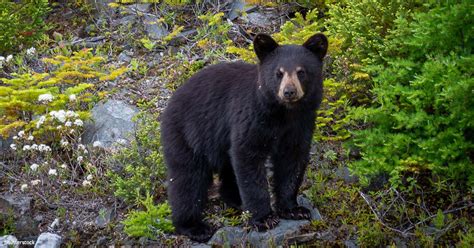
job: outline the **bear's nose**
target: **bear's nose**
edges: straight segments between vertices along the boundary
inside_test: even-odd
[[[285,98],[290,100],[296,97],[296,89],[297,88],[289,86],[291,87],[285,87],[283,94]]]

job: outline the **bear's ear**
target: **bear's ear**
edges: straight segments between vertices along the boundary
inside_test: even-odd
[[[266,34],[260,33],[255,36],[253,43],[255,52],[260,61],[263,61],[264,58],[274,50],[278,47],[278,45],[272,38],[272,37]]]
[[[322,60],[325,56],[327,51],[328,45],[328,41],[325,35],[321,33],[318,33],[309,38],[302,46],[308,49],[319,58]]]

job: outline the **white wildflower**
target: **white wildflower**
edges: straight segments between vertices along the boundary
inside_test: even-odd
[[[31,185],[35,186],[36,185],[37,185],[42,181],[38,179],[34,180],[32,180],[31,183]]]
[[[31,56],[35,54],[36,53],[36,49],[34,47],[30,47],[32,48],[27,49],[26,54],[29,56]]]
[[[73,111],[68,110],[67,112],[66,110],[66,117],[78,117],[79,115]]]
[[[25,191],[28,187],[28,185],[26,184],[22,184],[20,188],[22,190],[20,191]]]
[[[33,144],[32,146],[31,144],[31,150],[38,150],[38,148],[39,148],[37,144]]]
[[[63,163],[63,164],[59,166],[63,169],[66,169],[67,167],[67,165]]]
[[[11,54],[7,56],[5,61],[7,62],[7,63],[13,59],[13,54],[12,56]]]
[[[60,144],[62,147],[67,147],[69,144],[69,142],[63,139],[61,139]]]
[[[48,93],[44,94],[42,94],[38,96],[38,101],[41,102],[45,102],[43,103],[50,102],[54,99],[52,98],[54,98],[52,94]]]
[[[79,144],[78,147],[79,149],[84,150],[86,149],[84,145],[83,144]]]
[[[62,129],[62,127],[63,126],[59,125],[55,128],[58,130]]]
[[[47,117],[43,115],[43,116],[40,117],[36,124],[37,129],[45,122],[46,118]]]
[[[96,141],[94,142],[93,143],[93,147],[100,147],[104,145],[99,141]]]
[[[78,155],[77,160],[79,163],[83,161],[83,157],[82,156],[79,156]]]
[[[75,94],[71,94],[70,96],[69,94],[69,101],[73,102],[74,101],[76,100],[76,95]]]
[[[0,62],[1,62],[5,61],[5,57],[1,56],[0,57]]]
[[[18,139],[18,135],[17,137],[16,135],[12,137],[14,139],[12,140],[17,140]]]
[[[21,139],[24,135],[26,133],[24,131],[20,131],[19,133],[18,131],[18,135]]]
[[[74,122],[75,125],[78,126],[83,126],[83,121],[79,119],[76,119]]]
[[[75,132],[74,128],[73,130],[72,128],[69,133],[72,134]]]
[[[84,180],[82,184],[84,187],[91,186],[91,182],[87,180]]]
[[[72,122],[71,121],[67,121],[65,124],[66,127],[71,127],[72,126]]]
[[[55,169],[50,169],[48,173],[50,175],[58,176],[57,175],[57,170]]]
[[[23,147],[23,151],[27,151],[31,149],[31,146],[29,145],[24,145]]]
[[[36,171],[38,169],[39,165],[35,163],[31,165],[30,168],[32,171]]]
[[[50,152],[51,150],[51,149],[48,145],[40,144],[38,147],[38,151],[43,152]]]
[[[27,140],[31,141],[35,138],[31,135],[29,135],[27,139]]]
[[[66,111],[62,110],[58,110],[60,111],[51,111],[50,114],[52,116],[56,119],[62,123],[64,123],[66,120]]]
[[[93,178],[94,177],[90,174],[85,178],[89,181],[91,181]]]
[[[17,150],[16,144],[11,144],[10,147],[12,150]]]

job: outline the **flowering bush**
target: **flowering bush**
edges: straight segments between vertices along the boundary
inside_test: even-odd
[[[48,69],[46,73],[35,73],[13,74],[11,78],[2,78],[0,82],[0,134],[6,137],[12,137],[14,143],[10,144],[12,164],[25,165],[16,168],[12,172],[18,175],[21,191],[34,190],[38,187],[45,186],[49,189],[56,188],[63,185],[81,185],[85,187],[90,187],[98,169],[91,155],[100,149],[100,144],[95,143],[93,149],[81,143],[81,135],[83,131],[84,122],[90,115],[89,110],[93,103],[103,97],[106,93],[99,91],[105,81],[113,80],[125,72],[126,68],[103,67],[104,58],[93,55],[90,50],[85,49],[68,56],[58,55],[52,58],[43,59]],[[27,53],[34,54],[36,49],[30,48]]]
[[[102,57],[94,56],[89,49],[83,49],[69,56],[58,55],[52,58],[43,58],[49,71],[44,73],[34,73],[12,74],[12,78],[0,78],[0,135],[7,137],[20,128],[27,130],[37,127],[34,131],[36,135],[44,134],[44,139],[51,139],[52,126],[39,128],[46,119],[46,114],[54,110],[65,109],[76,111],[77,117],[84,119],[88,118],[89,103],[99,100],[104,94],[103,92],[96,92],[104,81],[113,80],[125,72],[127,68],[100,68],[104,61]],[[51,112],[57,121],[63,122],[66,112]],[[73,124],[76,120],[71,120]]]

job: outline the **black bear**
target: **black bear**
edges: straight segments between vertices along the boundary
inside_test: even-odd
[[[181,87],[175,92],[163,114],[161,128],[165,162],[168,169],[168,196],[172,211],[172,220],[178,234],[186,235],[197,241],[206,241],[212,234],[212,229],[203,220],[202,212],[206,204],[209,188],[213,180],[213,173],[218,173],[220,182],[220,195],[223,201],[231,206],[238,207],[251,213],[250,223],[260,231],[274,227],[279,221],[279,217],[287,219],[303,219],[311,217],[309,210],[297,205],[296,198],[309,158],[309,153],[315,121],[315,112],[322,100],[322,67],[328,44],[327,38],[322,34],[316,34],[308,39],[303,45],[279,45],[267,34],[257,34],[254,40],[254,49],[259,61],[257,65],[240,62],[218,64],[210,66],[195,74]],[[271,205],[265,165],[267,158],[273,163],[274,184],[272,189],[276,199],[273,212]]]

